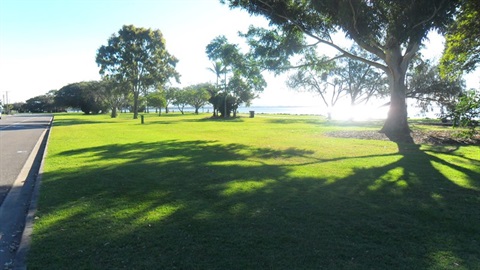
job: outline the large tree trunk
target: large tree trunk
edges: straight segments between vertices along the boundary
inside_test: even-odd
[[[134,99],[133,110],[134,116],[133,114],[133,119],[138,119],[138,101],[139,93],[138,91],[134,91]]]
[[[117,107],[115,106],[112,107],[111,118],[116,118],[118,114],[117,113]]]
[[[406,88],[405,82],[406,70],[406,64],[402,62],[402,58],[399,47],[389,53],[386,60],[387,64],[391,71],[387,73],[389,80],[391,94],[390,107],[387,118],[380,132],[384,133],[388,137],[393,141],[402,143],[404,142],[412,144],[413,140],[410,134],[410,130],[407,119]]]

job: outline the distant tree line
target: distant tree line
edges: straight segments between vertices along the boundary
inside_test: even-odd
[[[100,47],[97,52],[96,60],[103,78],[99,81],[87,81],[72,83],[65,86],[58,90],[51,90],[46,94],[32,98],[23,103],[16,104],[16,110],[22,112],[62,112],[68,108],[77,109],[86,114],[110,113],[113,118],[118,115],[118,110],[127,110],[134,113],[134,119],[138,117],[138,112],[147,111],[152,107],[160,114],[164,108],[165,113],[169,113],[169,107],[174,106],[183,114],[186,106],[192,106],[197,114],[202,107],[209,103],[214,107],[213,116],[235,116],[238,108],[242,104],[250,104],[253,99],[257,97],[256,93],[262,91],[266,85],[261,72],[249,56],[240,52],[237,45],[228,43],[225,37],[216,38],[207,49],[208,56],[220,65],[217,71],[217,84],[203,83],[188,86],[183,88],[170,86],[171,78],[179,83],[180,74],[175,70],[177,59],[166,50],[165,41],[161,32],[157,30],[138,28],[132,25],[125,25],[116,33],[109,38],[107,44]]]
[[[85,114],[101,114],[110,113],[112,117],[118,116],[118,110],[133,112],[133,99],[130,92],[120,89],[124,85],[119,85],[107,80],[101,80],[99,81],[86,81],[69,84],[58,90],[50,90],[47,94],[34,97],[29,99],[25,102],[12,104],[13,110],[20,112],[45,113],[64,112],[68,109],[81,111]],[[195,109],[195,113],[199,114],[199,109],[207,105],[211,98],[210,94],[215,92],[215,85],[208,83],[204,83],[181,88],[173,87],[162,89],[154,89],[147,91],[146,95],[139,98],[138,112],[147,112],[148,108],[155,108],[160,115],[163,109],[168,114],[168,106],[176,106],[183,114],[185,106],[190,106]]]

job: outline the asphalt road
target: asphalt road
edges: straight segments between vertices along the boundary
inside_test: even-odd
[[[52,118],[52,115],[45,115],[21,114],[12,116],[2,115],[2,119],[0,119],[0,205],[1,205],[11,187],[19,175],[27,160],[32,152],[40,137],[49,125]]]
[[[43,155],[45,149],[52,117],[51,115],[41,115],[23,114],[25,115],[7,116],[3,115],[0,121],[0,269],[26,269],[25,258],[30,245],[33,219],[38,191],[37,181]]]

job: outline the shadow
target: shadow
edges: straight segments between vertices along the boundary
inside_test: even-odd
[[[52,115],[48,114],[31,114],[25,115],[17,115],[11,116],[8,120],[0,121],[0,132],[16,131],[25,130],[40,129],[44,129],[49,126]]]
[[[89,115],[85,115],[85,118],[74,118],[68,119],[70,118],[55,119],[53,126],[59,126],[57,127],[67,126],[82,125],[95,124],[114,123],[116,122],[114,118],[110,121],[107,121],[103,119],[101,120],[88,119]]]
[[[220,117],[210,117],[212,116],[198,119],[186,119],[182,121],[189,122],[243,122],[245,121],[243,117],[230,117],[226,118]]]
[[[0,125],[0,132],[10,132],[15,131],[28,130],[45,129],[50,124],[46,123],[20,123],[22,124],[18,124],[2,127]]]
[[[305,118],[297,118],[293,116],[289,116],[288,118],[271,118],[267,119],[266,123],[280,124],[284,125],[285,124],[305,124],[320,125],[320,124],[324,125],[327,123],[323,118],[313,119],[311,117]]]
[[[143,269],[384,269],[437,269],[446,267],[472,269],[480,265],[480,170],[475,166],[480,160],[455,155],[455,150],[446,153],[455,159],[454,163],[441,153],[426,151],[414,144],[399,144],[399,154],[356,156],[322,160],[314,157],[314,151],[294,148],[279,150],[236,144],[224,145],[216,141],[178,141],[173,140],[150,143],[116,144],[66,151],[53,156],[51,160],[78,159],[81,167],[46,172],[43,177],[41,200],[28,269],[48,269],[63,266],[80,269],[130,268]],[[444,174],[447,169],[463,175],[464,183],[458,183]],[[334,162],[339,172],[323,173],[327,161]],[[361,166],[362,162],[375,165]],[[278,158],[283,162],[270,162]]]
[[[244,118],[240,117],[220,118],[222,117],[211,117],[209,113],[207,117],[201,118],[193,118],[187,117],[195,114],[188,115],[174,114],[176,115],[162,116],[164,115],[157,117],[159,118],[150,118],[146,119],[145,124],[173,124],[183,122],[201,123],[202,122],[221,122],[236,123],[240,123],[245,121]],[[173,122],[171,118],[178,118],[174,120],[173,119]],[[166,118],[167,119],[162,119],[162,118]]]

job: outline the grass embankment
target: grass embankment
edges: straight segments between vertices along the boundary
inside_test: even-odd
[[[325,136],[326,131],[352,129],[380,129],[373,124],[357,126],[331,124],[312,116],[285,116],[263,115],[226,121],[207,119],[208,115],[192,115],[146,116],[144,126],[126,114],[115,120],[104,116],[57,115],[51,134],[34,230],[32,249],[28,258],[29,269],[352,269],[480,269],[480,155],[478,146],[436,147],[407,145],[398,147],[394,142],[335,138]]]

